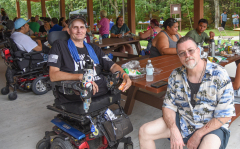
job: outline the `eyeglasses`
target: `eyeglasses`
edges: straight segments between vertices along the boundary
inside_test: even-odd
[[[178,54],[179,57],[185,57],[187,55],[187,51],[190,55],[193,55],[195,52],[197,48],[195,49],[189,49],[185,51]]]

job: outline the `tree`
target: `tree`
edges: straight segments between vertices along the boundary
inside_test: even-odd
[[[215,28],[218,28],[219,26],[220,13],[219,6],[219,0],[214,0],[215,14]]]
[[[117,18],[119,16],[118,5],[117,0],[114,0],[114,5],[112,1],[113,0],[109,0],[109,1],[111,5],[115,11],[115,14]]]

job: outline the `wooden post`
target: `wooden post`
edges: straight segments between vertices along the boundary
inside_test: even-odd
[[[65,0],[60,0],[60,17],[65,17],[66,19],[65,8]]]
[[[17,14],[17,18],[20,18],[20,7],[19,0],[16,0],[16,4]]]
[[[41,7],[42,13],[42,17],[46,17],[46,13],[45,4],[45,0],[41,0]]]
[[[135,34],[136,32],[135,16],[135,0],[127,0],[127,4],[128,16],[128,26],[131,32]]]
[[[31,5],[30,0],[27,0],[27,5],[28,15],[28,19],[31,19]]]
[[[94,22],[93,7],[93,0],[87,0],[87,12],[88,18],[87,22],[88,20],[88,25],[90,28],[90,30],[93,30]]]
[[[205,0],[194,0],[194,28],[197,28],[198,24],[198,21],[203,18],[203,14],[204,12],[203,8],[205,7],[203,7],[204,1]]]

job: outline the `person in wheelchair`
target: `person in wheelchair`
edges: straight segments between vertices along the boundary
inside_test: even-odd
[[[95,44],[89,43],[89,44],[84,41],[87,29],[86,26],[86,21],[83,17],[79,16],[74,16],[69,22],[67,31],[70,36],[69,40],[64,40],[60,39],[56,40],[53,44],[48,57],[49,75],[52,82],[58,81],[73,80],[82,80],[83,76],[83,71],[85,63],[92,60],[94,61],[94,65],[95,67],[94,72],[93,93],[93,97],[94,97],[106,94],[108,91],[107,86],[106,79],[101,72],[103,70],[110,71],[113,73],[119,71],[121,72],[121,76],[123,79],[123,83],[126,83],[124,87],[123,92],[127,90],[131,85],[131,81],[129,77],[120,66],[116,64],[102,51],[100,47],[96,46]],[[73,94],[75,95],[66,95],[62,93],[58,89],[56,90],[57,96],[55,103],[57,106],[62,104],[81,101],[79,95]]]
[[[11,40],[12,38],[13,40],[17,46],[19,50],[29,52],[38,51],[42,51],[42,44],[40,40],[35,40],[37,41],[32,40],[32,38],[25,34],[28,33],[30,29],[28,24],[26,23],[30,21],[28,20],[26,21],[22,18],[18,18],[14,23],[15,32],[10,36]],[[48,57],[48,55],[46,54],[42,54],[44,61],[46,61]]]

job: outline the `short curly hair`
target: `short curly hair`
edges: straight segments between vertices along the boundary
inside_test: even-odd
[[[101,16],[106,17],[107,16],[107,12],[105,10],[101,10],[100,13]]]

